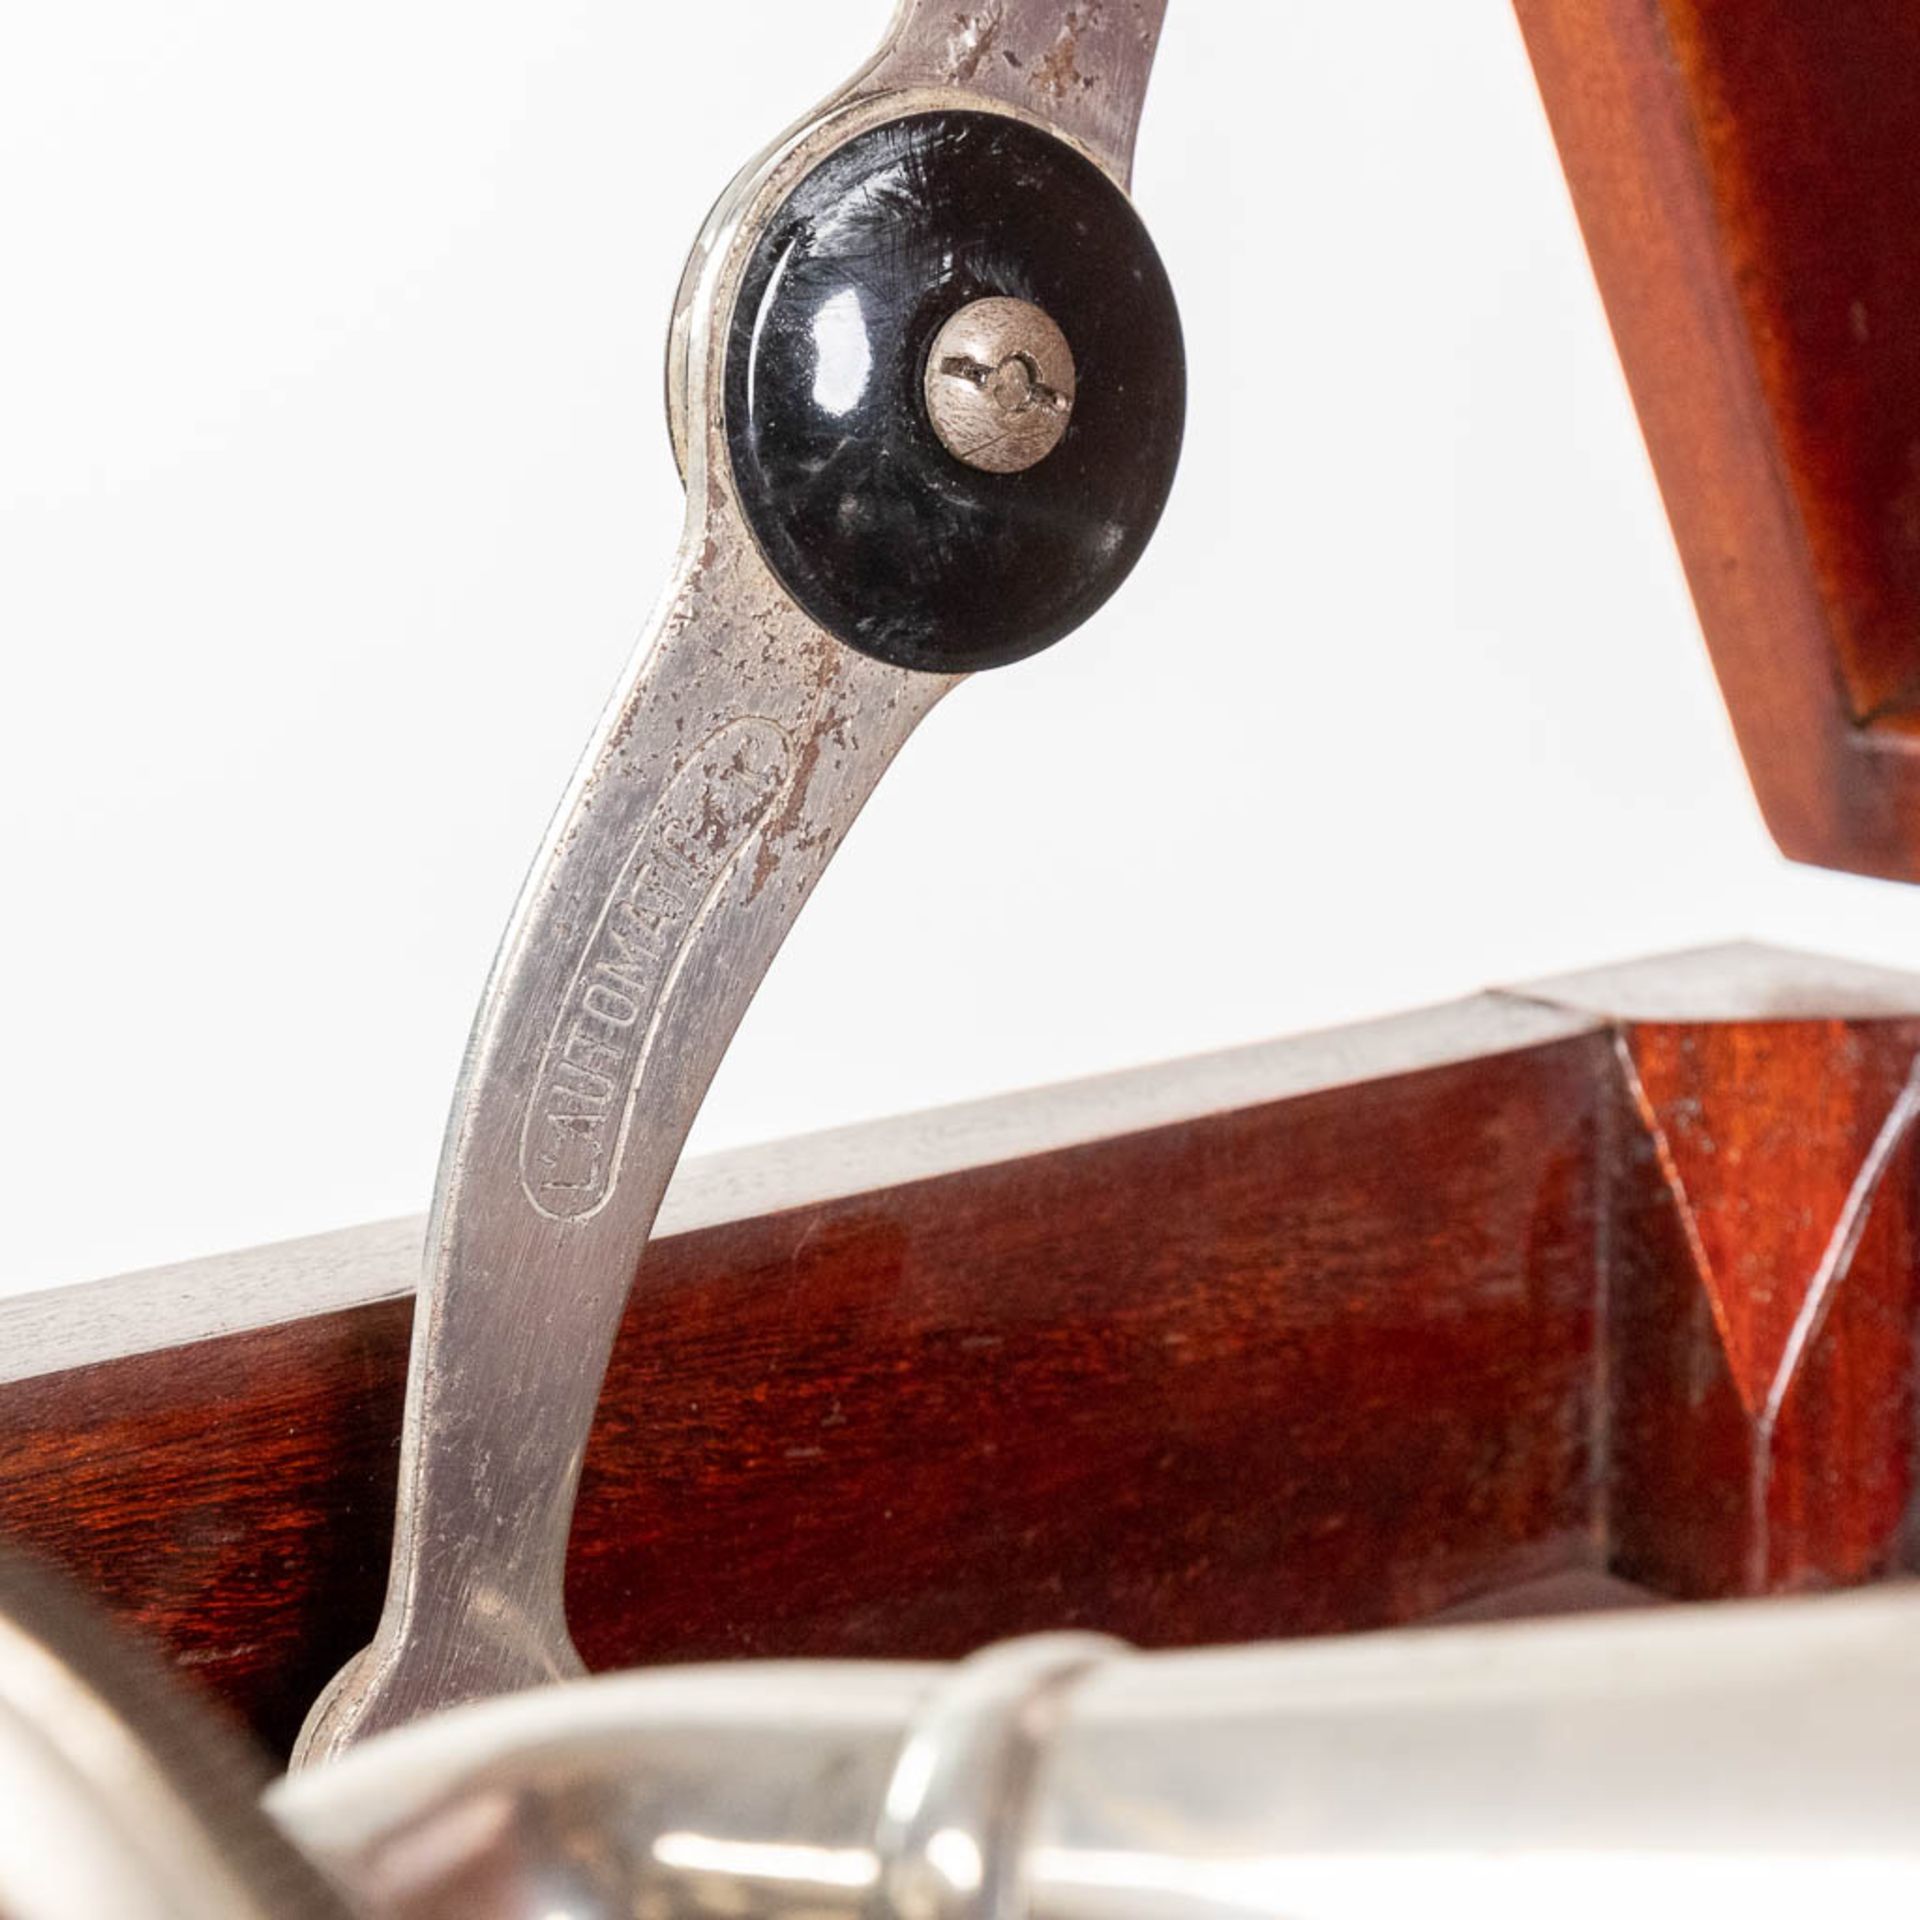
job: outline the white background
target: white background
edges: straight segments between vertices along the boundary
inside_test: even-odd
[[[663,326],[686,243],[733,167],[855,64],[883,26],[887,1],[342,0],[323,8],[240,0],[15,7],[0,62],[0,776],[8,909],[0,952],[0,1288],[37,1286],[419,1208],[474,995],[527,856],[663,574],[680,505],[658,403]],[[1122,598],[1054,653],[965,687],[908,747],[779,961],[715,1088],[695,1144],[729,1144],[1369,1015],[1543,972],[1746,932],[1896,962],[1920,959],[1920,898],[1780,862],[1759,828],[1705,660],[1515,28],[1501,0],[1378,0],[1366,7],[1175,0],[1138,160],[1137,194],[1182,294],[1193,374],[1186,465],[1160,537]]]

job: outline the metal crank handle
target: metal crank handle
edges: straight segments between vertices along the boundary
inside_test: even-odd
[[[966,673],[1035,653],[1081,623],[1118,586],[1146,544],[1172,484],[1185,408],[1179,323],[1164,271],[1122,188],[1160,15],[1158,0],[1098,10],[1007,0],[964,28],[947,5],[903,5],[876,61],[737,178],[696,243],[670,333],[669,389],[689,511],[669,588],[536,860],[485,992],[451,1114],[416,1309],[388,1594],[372,1643],[324,1692],[303,1731],[297,1765],[435,1709],[581,1672],[564,1620],[562,1576],[578,1476],[608,1357],[670,1173],[720,1058],[785,933],[879,776],[919,719]]]

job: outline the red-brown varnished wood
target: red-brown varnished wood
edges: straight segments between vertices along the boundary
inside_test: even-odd
[[[0,1390],[0,1535],[65,1569],[240,1714],[268,1744],[285,1753],[299,1724],[298,1695],[314,1693],[375,1615],[384,1578],[411,1308],[406,1301],[386,1302],[8,1384]]]
[[[1914,1329],[1916,1317],[1914,1071],[1920,1024],[1789,1021],[1756,1025],[1629,1027],[1619,1045],[1626,1119],[1617,1163],[1609,1318],[1612,1422],[1609,1519],[1612,1567],[1624,1576],[1682,1598],[1817,1589],[1880,1577],[1900,1565],[1912,1483]]]
[[[739,1238],[722,1267],[695,1248],[653,1282],[664,1309],[654,1337],[623,1343],[585,1483],[572,1587],[583,1652],[596,1665],[772,1653],[963,1654],[989,1634],[1089,1625],[1150,1645],[1257,1637],[1415,1618],[1521,1572],[1594,1558],[1591,1494],[1595,1043],[1585,1040],[1233,1114],[827,1210],[796,1247],[790,1222],[769,1221]]]
[[[1007,1633],[1080,1624],[1161,1646],[1369,1626],[1460,1611],[1545,1575],[1590,1596],[1600,1575],[1692,1599],[1850,1583],[1912,1564],[1916,1284],[1913,1119],[1920,985],[1737,955],[1616,974],[1267,1051],[1254,1076],[1204,1061],[1162,1077],[1146,1104],[1056,1095],[1071,1125],[1020,1147],[975,1114],[914,1131],[927,1153],[899,1155],[887,1128],[861,1136],[857,1154],[893,1175],[681,1220],[644,1262],[586,1463],[568,1606],[594,1666],[750,1655],[955,1655]],[[315,1690],[371,1628],[384,1566],[409,1315],[379,1270],[365,1299],[306,1312],[291,1293],[260,1326],[151,1350],[181,1275],[140,1276],[0,1315],[55,1359],[0,1355],[0,1530],[74,1572],[283,1750]],[[125,1330],[75,1364],[96,1314]]]
[[[669,1240],[637,1288],[587,1463],[570,1580],[570,1619],[592,1665],[744,1654],[954,1655],[1000,1635],[1071,1622],[1168,1645],[1405,1619],[1550,1568],[1598,1563],[1591,1493],[1595,1097],[1605,1047],[1593,1036],[1265,1106]],[[75,1572],[284,1748],[316,1688],[371,1628],[386,1549],[407,1313],[389,1304],[37,1379],[0,1390],[0,1530]]]
[[[1515,0],[1715,664],[1756,791],[1779,844],[1798,859],[1909,879],[1920,878],[1920,338],[1908,321],[1920,299],[1920,164],[1920,13],[1903,0]]]

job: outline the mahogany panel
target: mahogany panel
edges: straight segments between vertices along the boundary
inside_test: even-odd
[[[1604,1038],[1588,1036],[1292,1099],[665,1240],[643,1269],[586,1465],[570,1583],[570,1617],[595,1665],[741,1654],[954,1655],[1005,1633],[1078,1622],[1164,1645],[1403,1620],[1542,1572],[1600,1561],[1594,1525],[1595,1115],[1608,1067]],[[282,1752],[319,1684],[372,1628],[384,1563],[409,1312],[393,1301],[19,1382],[0,1391],[0,1530],[68,1568],[214,1688]]]
[[[1625,1030],[1618,1051],[1628,1114],[1615,1167],[1608,1308],[1611,1424],[1608,1527],[1613,1571],[1678,1598],[1810,1590],[1878,1578],[1902,1566],[1913,1475],[1915,1321],[1920,1299],[1915,1233],[1916,1022],[1794,1021],[1715,1026],[1637,1025]]]
[[[1684,563],[1752,782],[1775,838],[1794,858],[1907,879],[1920,878],[1920,340],[1908,320],[1920,298],[1920,164],[1920,12],[1897,0],[1515,0]]]
[[[1681,76],[1695,105],[1702,158],[1766,396],[1817,572],[1849,709],[1859,723],[1913,725],[1920,716],[1920,335],[1910,322],[1920,300],[1920,14],[1907,0],[1667,0],[1666,17]]]
[[[583,1650],[596,1665],[773,1653],[962,1655],[989,1633],[1092,1626],[1150,1645],[1262,1637],[1415,1618],[1520,1573],[1598,1558],[1592,1531],[1596,1046],[1583,1041],[1336,1091],[889,1195],[885,1205],[828,1209],[799,1247],[778,1220],[741,1234],[723,1268],[694,1252],[652,1277],[656,1332],[623,1345],[585,1481],[573,1582]]]
[[[1913,1564],[1919,983],[1746,951],[1603,975],[1361,1029],[1030,1099],[1046,1110],[1006,1129],[1007,1103],[765,1154],[683,1208],[643,1265],[588,1457],[570,1573],[570,1618],[593,1665],[764,1655],[955,1655],[1006,1633],[1087,1624],[1160,1646],[1662,1595],[1696,1599],[1874,1580]],[[283,1750],[315,1690],[372,1627],[385,1560],[410,1309],[385,1293],[418,1264],[413,1229],[345,1236],[368,1263],[350,1300],[311,1245],[44,1297],[0,1316],[45,1357],[0,1352],[0,1529],[76,1574]],[[248,1269],[268,1323],[164,1346],[163,1316]]]
[[[70,1573],[121,1621],[150,1638],[284,1756],[309,1701],[377,1613],[391,1523],[411,1302],[389,1301],[11,1383],[0,1394],[0,1535]]]

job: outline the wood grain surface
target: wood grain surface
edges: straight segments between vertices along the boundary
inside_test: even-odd
[[[1920,12],[1903,0],[1516,0],[1516,6],[1723,691],[1762,810],[1782,848],[1798,859],[1906,879],[1920,878],[1920,337],[1910,322],[1920,290]]]
[[[1751,954],[1737,964],[1637,969],[1266,1050],[1159,1072],[1132,1131],[1106,1130],[1128,1101],[1067,1094],[1008,1129],[914,1123],[915,1152],[873,1144],[874,1160],[917,1175],[682,1224],[643,1263],[585,1471],[570,1573],[570,1618],[591,1665],[768,1655],[956,1655],[1005,1634],[1078,1624],[1166,1646],[1360,1627],[1493,1607],[1508,1590],[1699,1597],[1846,1584],[1907,1566],[1913,1481],[1914,1096],[1920,985]],[[45,1369],[19,1357],[0,1391],[0,1530],[77,1575],[283,1750],[316,1688],[371,1629],[383,1576],[410,1308],[374,1296],[302,1313],[303,1251],[274,1322]],[[164,1323],[179,1271],[71,1295],[76,1316],[115,1300],[109,1324]],[[59,1353],[56,1295],[13,1319]],[[1052,1145],[983,1158],[981,1137]]]

